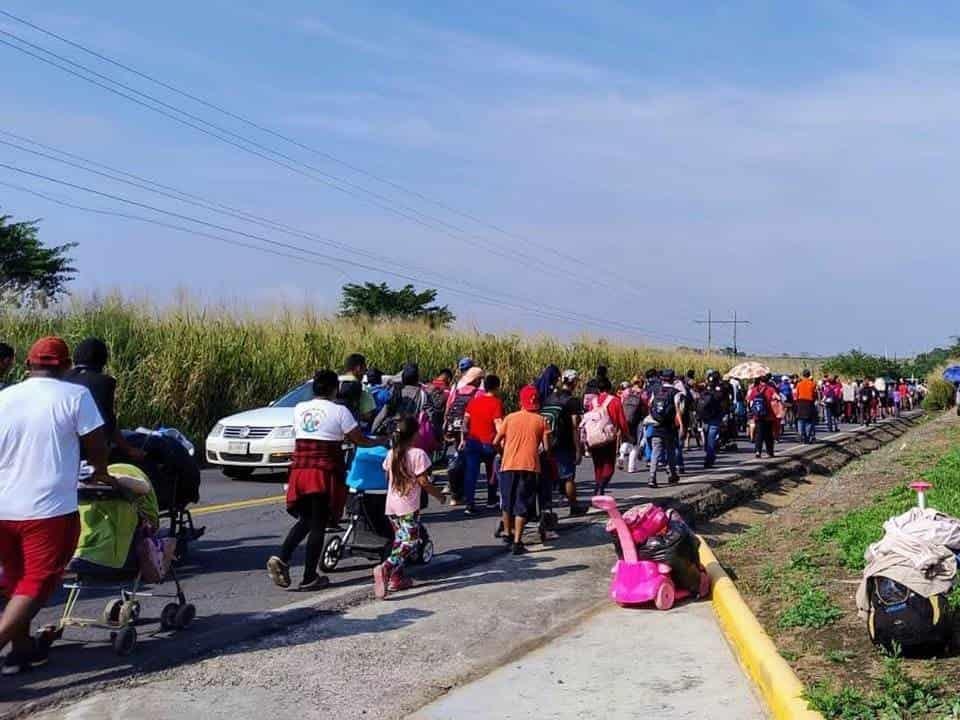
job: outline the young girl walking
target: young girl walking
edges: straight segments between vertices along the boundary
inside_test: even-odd
[[[403,574],[403,567],[407,559],[415,549],[419,540],[420,525],[419,518],[423,490],[442,503],[443,497],[439,489],[433,486],[429,477],[430,459],[425,451],[414,446],[420,429],[417,419],[412,417],[402,417],[398,422],[392,438],[392,448],[385,459],[383,467],[388,476],[388,488],[385,510],[394,531],[394,540],[391,554],[386,561],[376,567],[373,572],[375,597],[382,599],[390,592],[394,592],[410,588],[413,582]]]

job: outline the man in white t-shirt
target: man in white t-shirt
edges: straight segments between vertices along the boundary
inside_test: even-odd
[[[5,675],[47,663],[47,647],[30,639],[30,621],[53,593],[76,547],[80,531],[77,490],[81,444],[97,481],[114,484],[106,474],[107,448],[100,415],[88,389],[59,380],[70,365],[70,353],[65,341],[51,337],[36,341],[27,356],[30,378],[0,392],[0,513],[0,588],[8,600],[0,620],[0,651],[9,643],[13,645],[0,670]]]

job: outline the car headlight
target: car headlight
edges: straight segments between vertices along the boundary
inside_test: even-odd
[[[214,438],[222,436],[224,429],[224,425],[218,422],[211,431],[208,437],[214,437]]]
[[[292,439],[295,437],[294,426],[282,426],[274,429],[272,435],[273,438],[278,439]]]

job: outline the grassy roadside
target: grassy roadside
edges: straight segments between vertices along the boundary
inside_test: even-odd
[[[807,686],[811,704],[828,718],[863,720],[878,718],[928,720],[960,717],[960,655],[928,661],[886,657],[871,644],[863,621],[858,619],[854,597],[866,547],[881,537],[884,520],[913,506],[916,497],[905,485],[921,477],[935,484],[928,500],[933,507],[960,517],[960,418],[947,414],[923,423],[890,445],[849,465],[834,477],[808,477],[776,501],[779,507],[752,516],[741,514],[737,523],[727,518],[728,527],[750,528],[720,539],[716,553],[764,627]]]

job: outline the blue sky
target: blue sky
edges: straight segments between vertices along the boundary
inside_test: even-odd
[[[737,311],[754,322],[740,334],[747,351],[827,353],[855,346],[904,356],[942,342],[959,328],[943,308],[956,291],[955,187],[960,113],[959,6],[947,3],[701,3],[555,2],[253,2],[78,3],[8,0],[4,9],[251,119],[327,155],[288,145],[3,17],[0,27],[290,157],[300,173],[248,154],[0,45],[0,129],[283,223],[300,235],[268,230],[0,145],[0,162],[334,257],[284,258],[126,219],[67,208],[27,192],[0,186],[0,208],[19,217],[41,217],[44,240],[79,242],[77,291],[122,291],[164,304],[185,291],[200,300],[262,309],[307,303],[333,309],[344,281],[399,279],[337,260],[399,270],[450,289],[440,292],[467,327],[692,344],[704,335],[692,321],[712,308],[715,318]],[[4,169],[0,179],[73,204],[191,224]],[[476,295],[503,299],[510,307],[482,304]],[[256,246],[262,241],[205,228]],[[333,175],[346,193],[316,179]]]

